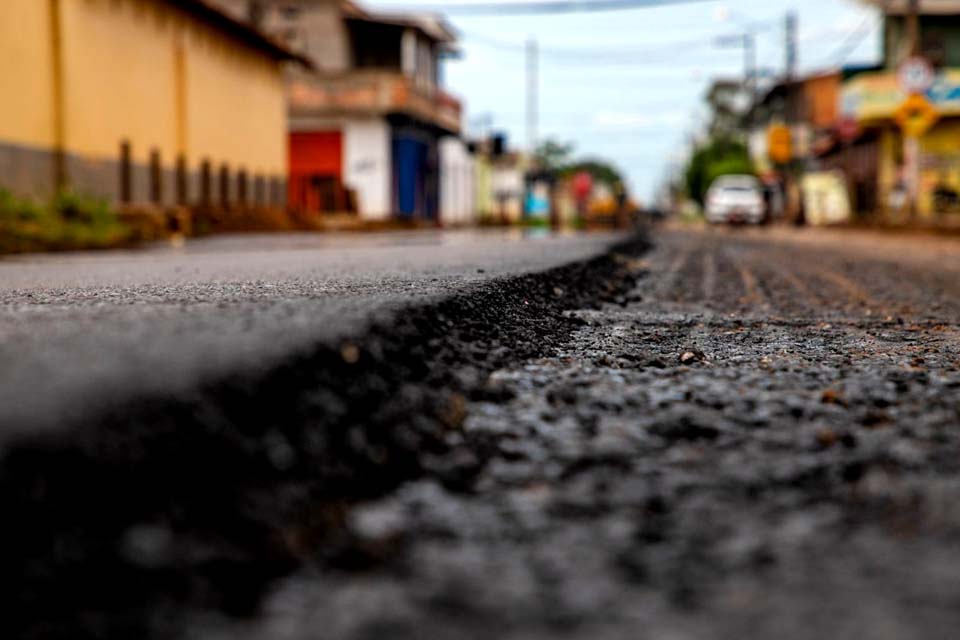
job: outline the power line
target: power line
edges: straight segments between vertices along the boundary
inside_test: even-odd
[[[738,42],[743,38],[743,32],[719,37],[709,37],[652,43],[643,47],[560,47],[540,46],[540,55],[542,59],[574,66],[606,65],[611,66],[638,66],[658,65],[668,62],[673,66],[681,66],[692,62],[683,54],[701,53],[710,49],[712,58],[723,53],[717,49],[717,41],[726,37],[736,38]],[[463,34],[466,42],[492,49],[519,55],[524,53],[526,45],[521,42],[501,39],[466,30]],[[869,25],[864,24],[847,33],[843,44],[831,59],[850,47],[852,52],[870,32]],[[824,35],[815,40],[834,41],[835,36]],[[703,64],[692,63],[697,67]]]
[[[711,45],[709,39],[699,38],[687,40],[655,43],[645,47],[541,47],[541,54],[553,58],[563,58],[567,57],[577,60],[582,60],[586,58],[602,58],[606,56],[646,56],[650,54],[663,54],[666,48],[674,49],[687,49]],[[488,47],[516,53],[523,53],[525,49],[525,43],[500,39],[472,32],[462,32],[465,39]]]
[[[540,47],[541,58],[567,65],[616,65],[635,66],[656,65],[679,62],[678,57],[686,53],[706,49],[716,50],[714,38],[703,37],[695,39],[653,43],[643,48],[635,47],[608,47],[584,48]],[[519,42],[504,40],[464,31],[465,40],[485,47],[519,55],[524,53],[525,45]]]
[[[643,9],[674,5],[706,2],[711,0],[543,0],[541,1],[511,2],[483,2],[455,3],[432,5],[414,5],[411,9],[454,15],[492,15],[496,16],[509,15],[531,15],[576,13]]]
[[[860,25],[846,37],[839,47],[827,59],[835,66],[842,66],[856,50],[874,30],[882,24],[883,16],[878,16],[868,15]]]

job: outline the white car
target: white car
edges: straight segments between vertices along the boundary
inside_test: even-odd
[[[766,210],[761,183],[755,177],[747,175],[725,175],[716,179],[712,184],[707,194],[705,211],[706,219],[709,223],[741,223],[760,224],[765,221]]]

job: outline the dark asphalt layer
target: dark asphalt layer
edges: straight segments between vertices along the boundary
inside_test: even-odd
[[[427,232],[360,235],[247,235],[188,241],[184,247],[160,246],[145,250],[15,257],[0,260],[0,424],[7,433],[49,428],[76,422],[134,396],[175,393],[234,370],[264,368],[319,341],[334,341],[363,331],[369,322],[402,305],[455,293],[491,279],[538,271],[601,254],[615,239],[614,234],[564,235],[492,231],[488,232]]]

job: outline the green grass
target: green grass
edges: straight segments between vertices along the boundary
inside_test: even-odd
[[[49,203],[41,203],[31,199],[18,197],[8,191],[0,189],[0,253],[14,253],[38,251],[108,248],[128,244],[132,238],[132,231],[121,222],[115,210],[105,200],[67,191],[59,193]]]

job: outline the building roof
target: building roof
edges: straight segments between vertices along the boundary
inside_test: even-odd
[[[459,37],[456,31],[440,14],[384,11],[372,11],[351,0],[340,0],[339,4],[344,18],[367,22],[371,22],[415,29],[428,38],[442,44],[453,45]]]
[[[427,38],[440,44],[451,45],[457,41],[457,35],[453,28],[440,16],[429,14],[407,14],[378,12],[374,13],[365,10],[362,14],[349,13],[345,15],[348,20],[381,24],[413,29],[421,33]]]
[[[920,0],[920,14],[925,15],[960,15],[960,0]],[[904,15],[908,12],[910,0],[858,0],[863,4],[879,8],[889,15]]]
[[[306,58],[288,48],[247,23],[236,19],[221,9],[214,6],[207,0],[160,0],[167,4],[176,7],[218,30],[277,60],[284,61],[294,61],[308,67],[313,66]]]

